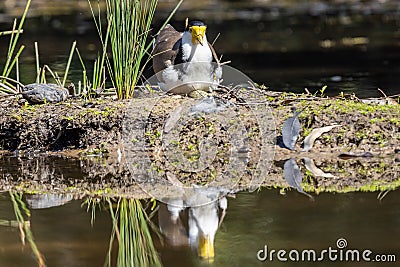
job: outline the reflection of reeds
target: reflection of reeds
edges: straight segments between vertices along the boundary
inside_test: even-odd
[[[10,191],[10,195],[13,205],[15,215],[18,222],[18,226],[20,231],[22,244],[25,245],[25,237],[29,244],[38,263],[40,267],[46,266],[43,255],[40,252],[34,240],[29,221],[25,221],[24,216],[30,217],[30,211],[22,200],[22,194],[15,193]]]
[[[96,209],[97,207],[101,208],[100,199],[88,196],[90,197],[85,198],[87,199],[82,203],[82,206],[86,205],[87,207],[87,212],[91,211],[91,225],[93,226],[95,220],[96,214]]]
[[[113,222],[113,227],[111,235],[107,263],[106,261],[106,266],[112,266],[111,261],[112,249],[115,238],[118,244],[117,262],[117,266],[123,267],[126,266],[162,266],[159,256],[154,246],[150,232],[150,220],[140,201],[136,199],[128,199],[124,198],[119,200],[115,209],[113,209],[111,201],[109,200],[110,211]]]

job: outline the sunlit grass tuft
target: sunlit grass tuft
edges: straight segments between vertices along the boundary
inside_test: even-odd
[[[133,97],[134,89],[143,71],[142,64],[143,57],[150,54],[148,50],[149,48],[146,44],[152,20],[157,4],[158,0],[144,0],[140,1],[124,0],[106,0],[107,10],[107,21],[110,26],[110,43],[112,55],[112,71],[110,71],[110,76],[118,95],[118,99],[125,99]]]

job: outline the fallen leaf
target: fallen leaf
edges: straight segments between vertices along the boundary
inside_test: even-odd
[[[315,166],[315,165],[312,159],[305,157],[304,159],[303,157],[304,164],[307,170],[308,170],[313,173],[314,176],[319,177],[333,178],[337,177],[330,173],[326,173],[319,168]]]
[[[304,144],[302,152],[303,151],[308,152],[313,146],[316,139],[322,135],[324,133],[331,131],[333,128],[341,126],[342,125],[332,125],[330,126],[329,126],[313,129],[309,135],[304,139]]]

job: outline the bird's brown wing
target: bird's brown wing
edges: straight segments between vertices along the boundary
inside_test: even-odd
[[[180,49],[182,33],[178,32],[172,26],[168,24],[159,34],[155,40],[155,42],[152,54],[153,56],[153,68],[156,74],[164,69],[169,66],[176,64],[175,61]]]

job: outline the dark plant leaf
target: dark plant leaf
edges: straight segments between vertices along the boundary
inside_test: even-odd
[[[349,152],[345,153],[341,153],[339,156],[339,158],[345,159],[357,157],[364,157],[366,158],[373,157],[373,154],[370,152],[362,152],[358,153],[354,152]]]
[[[295,149],[295,145],[299,135],[301,127],[299,122],[298,115],[303,111],[296,112],[294,109],[294,116],[286,120],[283,125],[282,132],[283,143],[288,149],[293,150]]]
[[[311,198],[313,198],[312,196],[307,193],[303,190],[301,185],[302,179],[302,174],[294,158],[291,158],[284,163],[284,168],[283,173],[284,171],[284,177],[286,181],[291,187],[296,189],[299,192]]]

